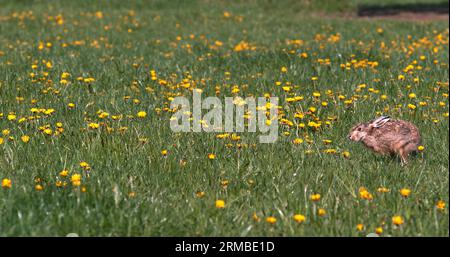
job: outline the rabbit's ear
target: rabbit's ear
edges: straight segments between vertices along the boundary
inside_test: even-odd
[[[388,116],[381,116],[379,117],[372,122],[371,122],[370,126],[374,128],[378,128],[383,126],[384,124],[390,120],[390,117]]]

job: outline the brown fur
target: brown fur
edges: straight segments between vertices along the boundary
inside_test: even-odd
[[[416,126],[409,122],[401,120],[395,120],[385,116],[383,116],[365,123],[358,124],[352,128],[348,136],[350,140],[361,142],[367,147],[380,154],[388,154],[393,155],[398,154],[401,158],[402,164],[407,164],[409,153],[416,151],[421,142],[420,134]]]

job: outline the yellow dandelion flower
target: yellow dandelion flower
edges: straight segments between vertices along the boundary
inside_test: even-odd
[[[236,134],[232,134],[231,137],[232,140],[234,141],[238,141],[242,138],[240,136]],[[267,123],[268,119],[267,121],[266,119],[266,125]]]
[[[349,100],[345,100],[344,103],[346,105],[350,105],[354,102],[353,101],[352,99],[347,99]]]
[[[262,220],[260,219],[262,218],[258,217],[256,213],[253,213],[252,218],[254,221],[259,222]]]
[[[390,192],[390,189],[383,187],[381,187],[377,189],[377,192],[382,193],[386,193]]]
[[[393,224],[398,226],[404,224],[404,220],[401,216],[397,215],[397,216],[392,217],[392,222]]]
[[[416,105],[412,104],[408,104],[407,107],[412,110],[415,110],[417,108]]]
[[[373,196],[366,188],[362,187],[359,190],[360,198],[366,200],[372,200],[373,198]]]
[[[293,144],[297,145],[303,143],[303,139],[299,138],[295,138],[293,141]]]
[[[13,121],[16,120],[17,116],[14,114],[9,114],[8,116],[7,114],[7,118],[9,121]]]
[[[79,163],[81,164],[79,164],[81,168],[85,168],[89,166],[89,164],[87,162],[83,161],[81,162]]]
[[[321,216],[325,216],[326,214],[326,210],[322,208],[319,208],[318,211],[318,215]]]
[[[95,82],[95,79],[90,77],[91,78],[84,78],[83,80],[84,82],[89,84]]]
[[[378,227],[375,229],[375,233],[379,235],[383,233],[383,228],[382,227]]]
[[[436,203],[436,208],[440,210],[444,210],[446,205],[446,204],[443,200],[439,200],[437,204]]]
[[[321,141],[326,145],[330,145],[329,144],[333,143],[333,141],[328,139],[325,139]]]
[[[145,111],[141,111],[137,113],[137,116],[140,118],[144,118],[148,115],[147,114]]]
[[[406,197],[408,197],[410,195],[411,191],[410,189],[406,188],[402,188],[400,191],[401,196]]]
[[[98,129],[100,126],[100,124],[96,123],[89,123],[88,126],[89,128],[94,129]]]
[[[293,216],[293,219],[298,223],[303,223],[306,219],[307,218],[303,215],[301,214],[297,214]]]
[[[97,11],[96,13],[95,11],[95,15],[97,19],[102,19],[103,17],[103,13],[101,11]]]
[[[326,149],[322,152],[329,154],[334,154],[338,151],[335,149],[331,149],[333,148],[329,149]]]
[[[21,139],[24,143],[28,143],[30,139],[30,137],[26,135],[25,135],[21,137]]]
[[[311,200],[315,202],[319,201],[321,199],[321,195],[317,193],[318,194],[312,194],[310,197]]]
[[[225,208],[225,201],[223,200],[216,200],[215,205],[215,207],[220,209]]]
[[[288,92],[291,90],[291,87],[288,86],[284,86],[282,87],[283,91]]]
[[[342,153],[343,157],[347,159],[350,158],[350,152],[346,151],[345,151],[343,152]]]
[[[73,174],[71,177],[71,179],[72,185],[77,187],[81,185],[81,175],[77,173],[78,174]]]
[[[364,225],[360,223],[356,225],[356,229],[359,231],[363,231],[364,229]]]
[[[69,172],[67,169],[62,170],[60,173],[59,171],[59,176],[63,177],[67,177]]]
[[[105,112],[102,112],[97,116],[101,119],[103,119],[109,116],[109,113]]]
[[[270,216],[266,218],[266,222],[271,224],[275,224],[277,221],[277,219],[275,217],[271,216]]]
[[[53,114],[55,111],[55,109],[51,108],[49,109],[45,109],[43,112],[44,114],[49,115]]]
[[[53,131],[51,130],[53,129],[47,128],[43,130],[43,133],[47,135],[52,135]]]
[[[64,72],[61,74],[61,78],[64,79],[66,79],[70,77],[70,73],[66,72]]]
[[[217,138],[222,139],[229,137],[229,134],[225,133],[226,134],[219,134],[215,137]]]
[[[8,189],[11,188],[12,184],[12,181],[10,179],[6,178],[5,177],[2,181],[2,188]]]

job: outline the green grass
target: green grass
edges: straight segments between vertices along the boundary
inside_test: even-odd
[[[69,233],[91,236],[363,236],[383,226],[383,235],[402,236],[449,236],[448,206],[439,211],[435,205],[441,200],[448,204],[449,187],[448,60],[448,23],[444,21],[359,20],[323,17],[313,13],[350,11],[361,2],[376,3],[380,1],[350,1],[344,6],[328,0],[308,5],[306,1],[136,1],[130,6],[117,1],[1,1],[0,9],[0,130],[10,130],[10,135],[0,135],[0,179],[7,178],[12,181],[12,188],[0,188],[0,236],[64,236]],[[294,122],[294,126],[280,125],[280,137],[275,144],[260,144],[253,133],[241,133],[241,140],[219,139],[212,133],[173,133],[169,126],[168,98],[178,93],[189,96],[189,90],[174,88],[184,78],[204,91],[203,96],[214,96],[218,85],[221,97],[232,96],[232,87],[238,85],[240,96],[272,94],[279,97],[286,119]],[[412,158],[409,165],[402,167],[398,159],[377,155],[346,139],[349,129],[356,123],[374,118],[381,113],[414,122],[421,130],[425,151]],[[340,64],[351,63],[351,59],[378,62],[376,67],[341,69]],[[46,136],[39,128],[48,124],[55,131],[57,122],[62,122],[64,130],[60,135]],[[238,52],[232,50],[241,41],[248,42],[257,49]],[[374,195],[371,201],[360,199],[358,189],[363,186]],[[312,106],[317,108],[316,114],[306,114],[302,120],[293,115]],[[34,114],[29,110],[35,107],[56,110],[52,115]],[[81,187],[71,186],[70,177],[76,173],[82,174]],[[324,123],[318,131],[308,127],[308,122],[316,119]],[[395,227],[390,218],[400,214],[406,223]],[[295,214],[305,214],[306,221],[299,225],[291,218]],[[60,84],[62,72],[70,72],[69,85]],[[76,77],[92,77],[96,80],[90,87]],[[286,103],[285,97],[304,96],[300,102]],[[81,161],[87,161],[91,167],[89,174],[79,167]],[[399,192],[403,188],[411,188],[411,195],[405,199]],[[314,193],[321,193],[321,200],[315,203],[308,198]],[[217,198],[226,201],[225,209],[215,208]],[[103,123],[99,129],[88,129],[89,122]],[[58,173],[65,168],[69,170],[68,178],[59,178]],[[416,59],[415,69],[408,73],[403,70]],[[64,21],[60,26],[51,18],[61,14]],[[51,42],[52,46],[38,50],[39,42]],[[303,39],[302,45],[288,44],[286,40]],[[98,110],[109,112],[109,117],[102,119],[98,117]],[[265,220],[269,215],[277,218],[276,224],[268,224]],[[289,93],[283,91],[286,81],[294,85]],[[324,208],[327,213],[323,218],[317,215],[318,208]],[[140,119],[135,116],[140,111],[147,111],[147,117]],[[150,70],[156,70],[158,81],[151,80]],[[296,146],[291,142],[298,137],[306,141]],[[42,60],[51,60],[53,68],[46,68]],[[355,229],[358,223],[364,224],[365,230],[360,232]],[[391,190],[386,193],[376,192],[380,186]],[[31,136],[28,143],[21,142],[22,135]],[[96,19],[95,11],[102,11],[104,18]],[[207,153],[215,153],[216,160],[208,160]],[[56,187],[57,181],[67,182],[68,186]],[[312,96],[312,92],[321,92],[319,100]],[[324,149],[335,149],[335,154],[324,153]],[[334,43],[331,36],[338,34],[341,38]],[[8,120],[9,113],[15,113],[16,120]],[[344,151],[351,153],[348,160],[341,155]],[[158,79],[169,81],[167,85],[159,85]],[[408,104],[416,104],[417,110],[409,110]],[[206,193],[203,197],[196,197],[197,190]],[[224,45],[211,48],[217,40]],[[289,68],[287,73],[279,72],[283,66]],[[34,188],[37,184],[44,186],[40,192]],[[317,61],[329,58],[329,65]],[[114,120],[112,116],[122,114],[122,119]],[[68,103],[76,103],[75,109],[68,108]],[[328,146],[323,143],[324,139],[333,140]],[[308,53],[308,58],[299,57],[299,53]],[[410,100],[409,93],[415,93],[417,97]],[[259,222],[252,218],[254,213],[260,218]],[[352,104],[344,104],[347,99],[353,99]],[[224,17],[224,11],[231,13],[229,18]],[[165,158],[161,150],[169,150]],[[360,84],[368,85],[359,91]],[[404,81],[397,79],[402,73]]]

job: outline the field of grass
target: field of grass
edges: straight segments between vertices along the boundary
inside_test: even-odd
[[[337,1],[218,1],[133,1],[132,5],[123,1],[22,1],[0,1],[0,207],[0,236],[64,236],[72,232],[82,236],[364,236],[375,231],[382,236],[449,236],[449,127],[448,114],[449,74],[448,21],[410,21],[354,19],[339,18],[341,10],[353,10],[358,3],[376,3],[380,1],[349,1],[343,6]],[[169,127],[171,98],[181,95],[189,96],[194,88],[203,89],[203,96],[279,96],[279,138],[274,144],[260,144],[256,133],[173,133]],[[416,123],[422,134],[424,150],[414,156],[404,168],[398,159],[374,154],[359,143],[350,142],[346,137],[353,124],[374,118],[381,113]]]

